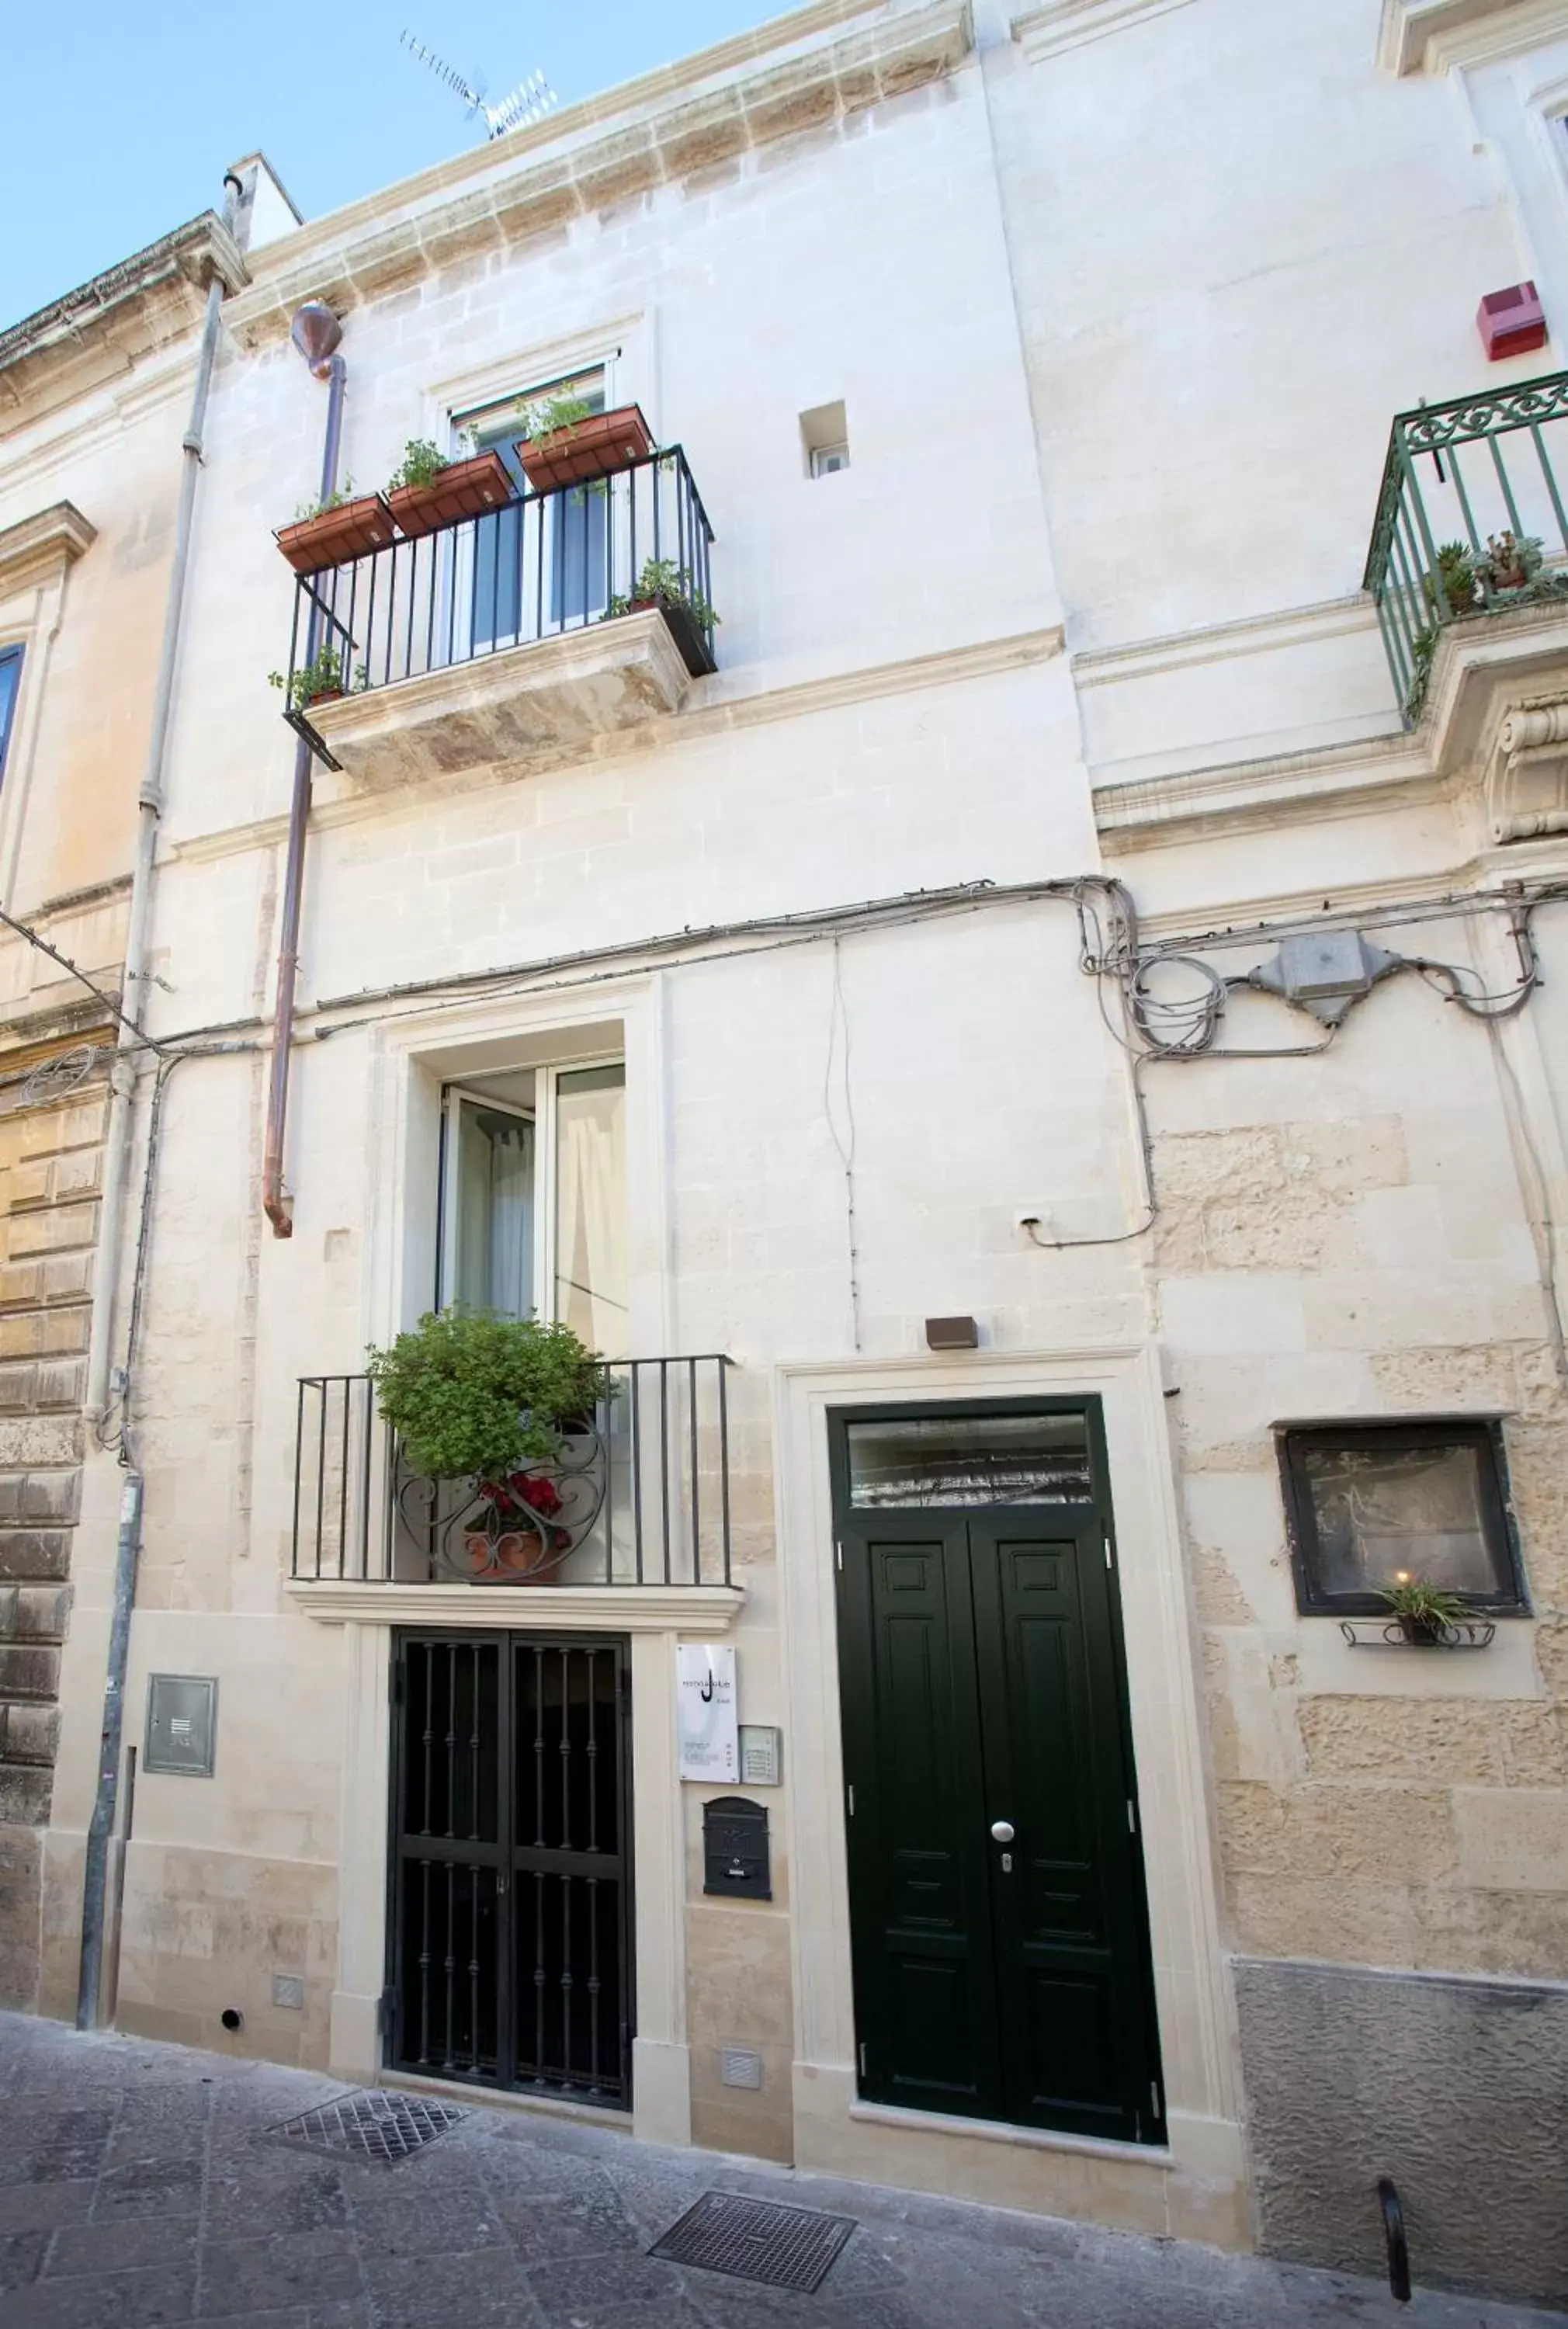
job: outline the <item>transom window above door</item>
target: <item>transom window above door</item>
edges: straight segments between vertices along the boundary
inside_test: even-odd
[[[604,1062],[521,1069],[446,1086],[443,1108],[438,1303],[563,1321],[608,1359],[629,1355],[624,1062]]]
[[[857,1509],[977,1506],[1087,1501],[1094,1495],[1086,1414],[1069,1412],[901,1415],[850,1422],[845,1435],[850,1505]]]

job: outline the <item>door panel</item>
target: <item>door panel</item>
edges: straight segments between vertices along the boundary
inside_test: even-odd
[[[846,1445],[835,1451],[840,1538],[840,1651],[860,2087],[867,2098],[1122,2140],[1164,2139],[1134,1785],[1101,1461],[1091,1490],[1089,1434],[1083,1478],[1039,1486],[1028,1503],[984,1494],[989,1468],[973,1452],[939,1472],[936,1489],[969,1509],[866,1512],[849,1504]]]
[[[1132,2138],[1150,2116],[1146,2056],[1141,1903],[1132,1884],[1138,1849],[1129,1816],[1133,1790],[1123,1748],[1119,1683],[1100,1520],[1094,1512],[1032,1516],[1023,1528],[1013,1516],[978,1515],[970,1523],[986,1771],[991,1801],[1017,1830],[1010,1874],[994,1866],[1004,2023],[1022,2041],[1009,2051],[1009,2116],[1084,2133]]]
[[[858,2021],[864,2038],[864,2091],[878,2099],[936,2110],[988,2115],[996,2108],[998,2070],[984,1849],[973,1814],[979,1782],[979,1735],[964,1529],[907,1522],[846,1537],[841,1651],[845,1728],[856,1793],[850,1826],[854,1895]]]

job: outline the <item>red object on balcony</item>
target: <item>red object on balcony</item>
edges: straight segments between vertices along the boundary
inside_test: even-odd
[[[1483,297],[1477,316],[1478,327],[1489,361],[1499,361],[1537,350],[1545,344],[1549,333],[1535,282],[1527,281]]]

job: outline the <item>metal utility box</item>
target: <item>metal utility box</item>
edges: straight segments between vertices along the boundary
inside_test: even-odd
[[[1476,320],[1486,354],[1493,363],[1535,351],[1547,344],[1548,328],[1535,281],[1526,281],[1482,297]]]
[[[772,1899],[767,1814],[765,1806],[739,1797],[719,1797],[708,1802],[703,1811],[704,1887],[705,1894],[744,1899],[768,1900]]]
[[[215,1768],[216,1678],[154,1674],[149,1678],[146,1731],[143,1768],[146,1773],[211,1777]]]

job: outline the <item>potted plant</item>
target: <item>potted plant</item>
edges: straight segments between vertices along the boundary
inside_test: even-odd
[[[714,668],[708,636],[720,619],[699,588],[690,569],[679,568],[672,560],[650,558],[643,562],[630,597],[612,596],[601,619],[613,620],[623,615],[657,608],[662,613],[691,675],[703,676]]]
[[[1477,605],[1479,575],[1476,559],[1466,544],[1456,542],[1440,545],[1436,552],[1436,570],[1423,576],[1423,588],[1427,604],[1440,620],[1473,611]]]
[[[296,573],[306,575],[349,562],[392,542],[395,535],[391,510],[380,494],[354,496],[352,478],[324,499],[301,505],[294,523],[275,531],[283,555]]]
[[[564,1454],[567,1437],[591,1417],[605,1389],[601,1361],[567,1325],[456,1307],[427,1315],[385,1349],[371,1348],[366,1363],[382,1417],[399,1437],[412,1467],[432,1479],[470,1482],[483,1515],[465,1531],[465,1543],[475,1574],[549,1575],[573,1540],[559,1521],[564,1503],[550,1470]]]
[[[512,497],[512,481],[499,453],[492,449],[453,459],[444,456],[431,440],[408,440],[401,463],[389,481],[385,497],[399,527],[406,538],[418,538],[442,527],[506,504]]]
[[[1377,1589],[1380,1598],[1387,1604],[1404,1638],[1414,1645],[1441,1645],[1449,1628],[1465,1619],[1465,1605],[1456,1597],[1406,1571],[1397,1571],[1391,1585]]]
[[[303,711],[314,703],[341,698],[345,691],[346,673],[343,655],[329,642],[322,644],[312,661],[296,669],[290,677],[277,670],[268,674],[268,684],[286,692],[288,710]],[[354,668],[353,685],[361,689],[368,684],[367,667],[362,663]]]
[[[1544,561],[1544,544],[1537,537],[1517,537],[1507,528],[1497,536],[1488,538],[1487,558],[1479,563],[1482,578],[1492,594],[1528,590],[1540,576]]]
[[[654,443],[640,408],[634,404],[595,415],[581,398],[559,396],[544,399],[525,408],[519,420],[522,434],[515,448],[529,482],[538,494],[606,477],[652,455]]]

